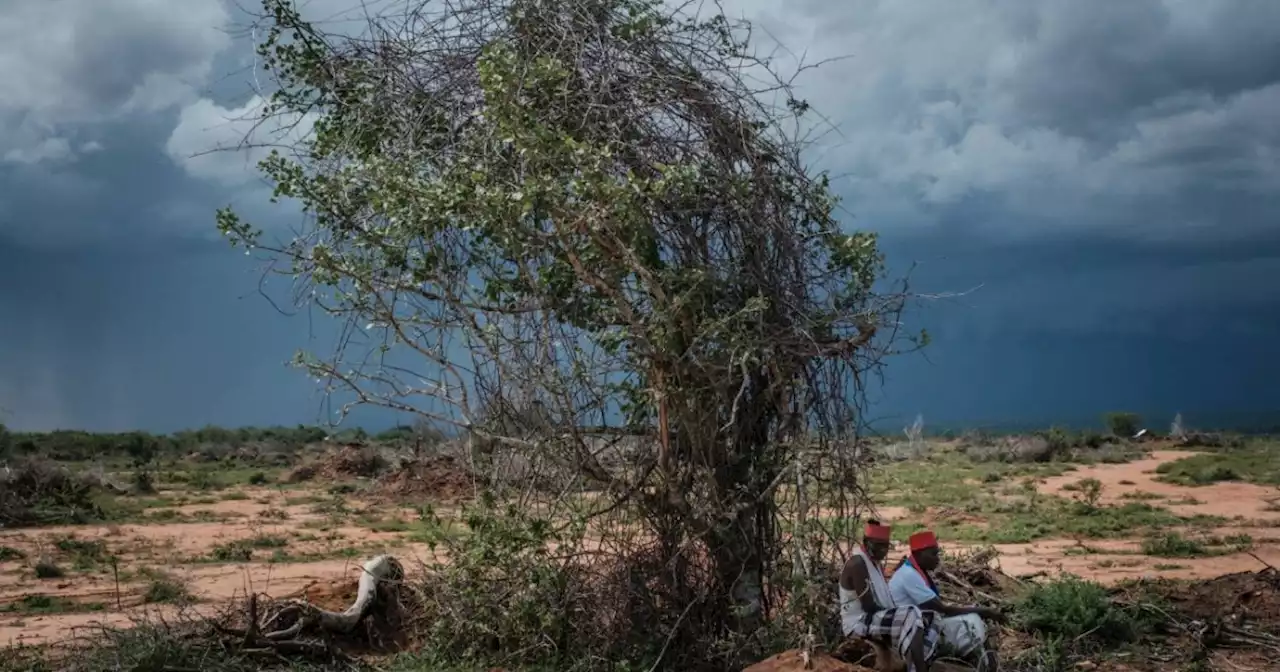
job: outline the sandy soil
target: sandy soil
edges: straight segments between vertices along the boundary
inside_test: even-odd
[[[1280,489],[1245,483],[1226,482],[1194,487],[1187,487],[1155,481],[1156,469],[1160,464],[1195,455],[1187,451],[1165,450],[1153,452],[1149,458],[1122,464],[1105,464],[1083,467],[1063,475],[1045,479],[1042,487],[1043,491],[1066,496],[1072,495],[1063,488],[1086,478],[1098,479],[1103,485],[1101,502],[1113,504],[1129,501],[1148,501],[1153,504],[1163,506],[1180,515],[1200,514],[1221,516],[1225,518],[1272,522],[1280,522],[1280,510],[1270,510],[1272,502],[1280,499]],[[1135,495],[1141,496],[1142,500],[1133,499]],[[1160,499],[1146,498],[1157,495]]]
[[[1158,558],[1142,555],[1137,541],[1090,541],[1083,545],[1073,540],[1047,540],[1030,544],[998,545],[1000,569],[1013,576],[1025,576],[1066,572],[1104,583],[1112,583],[1129,579],[1159,577],[1182,579],[1213,577],[1237,572],[1263,570],[1267,565],[1280,566],[1280,547],[1275,540],[1260,541],[1255,537],[1255,546],[1250,552],[1208,557],[1186,558]]]
[[[1069,497],[1075,494],[1067,488],[1083,479],[1094,478],[1102,484],[1101,503],[1120,504],[1133,501],[1144,501],[1184,516],[1203,515],[1221,516],[1232,522],[1210,533],[1221,535],[1250,535],[1255,545],[1249,552],[1199,558],[1157,558],[1141,555],[1139,540],[1100,541],[1048,540],[1027,544],[997,546],[1003,570],[1012,575],[1068,572],[1105,583],[1151,576],[1186,579],[1214,577],[1241,571],[1256,571],[1270,565],[1280,566],[1280,511],[1271,510],[1280,490],[1251,484],[1229,482],[1193,487],[1164,483],[1154,480],[1158,465],[1197,454],[1189,451],[1159,450],[1147,458],[1123,464],[1102,464],[1083,467],[1062,475],[1044,479],[1039,487],[1043,492]]]
[[[0,609],[15,609],[27,595],[43,595],[77,603],[89,611],[40,615],[25,613],[0,613],[0,644],[40,642],[74,637],[76,630],[97,624],[126,625],[138,617],[173,616],[180,610],[168,604],[145,604],[144,594],[158,571],[181,582],[198,602],[187,610],[210,614],[219,604],[252,591],[277,597],[297,595],[314,586],[348,582],[364,559],[383,552],[394,552],[404,563],[427,562],[435,556],[425,545],[408,543],[399,533],[374,531],[354,525],[331,525],[328,517],[312,512],[312,504],[286,505],[284,492],[252,488],[243,490],[250,498],[164,508],[191,514],[201,511],[212,512],[222,518],[213,522],[193,522],[55,527],[0,531],[0,544],[22,552],[27,558],[0,563]],[[255,549],[253,562],[213,562],[210,553],[216,545],[264,536],[288,540],[282,551],[308,561],[269,562],[273,548]],[[57,551],[56,542],[68,538],[89,542],[101,541],[118,558],[119,582],[108,561],[100,559],[87,567],[73,568],[73,555]],[[32,559],[50,557],[67,570],[65,578],[37,579],[31,568]],[[258,514],[267,509],[285,510],[286,520],[263,519]],[[410,519],[406,510],[379,510],[387,518]],[[293,489],[286,496],[296,498],[306,494]]]

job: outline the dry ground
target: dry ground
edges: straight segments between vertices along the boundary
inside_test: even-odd
[[[0,587],[0,643],[64,641],[95,623],[126,624],[140,615],[164,616],[182,608],[209,610],[250,590],[278,597],[302,594],[337,607],[347,598],[361,559],[380,553],[393,553],[408,565],[436,558],[426,541],[441,530],[424,528],[418,509],[331,493],[328,481],[289,486],[246,486],[199,495],[180,488],[160,491],[137,523],[0,530]],[[1280,512],[1273,502],[1280,493],[1275,488],[1236,482],[1190,487],[1154,481],[1158,465],[1189,456],[1186,452],[1158,450],[1148,458],[1122,464],[1101,464],[1034,479],[1039,494],[1078,497],[1080,481],[1094,478],[1100,485],[1097,506],[1144,502],[1187,518],[1220,516],[1218,523],[1163,529],[1193,542],[1191,547],[1164,549],[1157,558],[1150,554],[1149,535],[1094,538],[1052,536],[1023,543],[996,543],[1002,570],[1011,575],[1068,572],[1107,583],[1144,576],[1177,578],[1210,577],[1280,564]],[[882,507],[880,515],[894,521],[912,519],[932,525],[962,523],[969,532],[999,525],[961,507]],[[40,558],[52,559],[65,573],[58,578],[36,578],[34,564]],[[156,583],[180,586],[190,600],[156,591]],[[955,545],[978,543],[962,537]]]

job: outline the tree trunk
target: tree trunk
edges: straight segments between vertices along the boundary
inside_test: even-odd
[[[718,595],[727,597],[731,629],[738,634],[749,634],[762,625],[764,616],[763,555],[767,550],[767,541],[760,523],[766,508],[763,503],[750,503],[741,510],[733,523],[716,529],[712,537],[712,558],[715,563],[716,589]]]

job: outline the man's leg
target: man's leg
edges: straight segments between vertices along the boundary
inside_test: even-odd
[[[916,627],[911,637],[908,648],[908,659],[909,665],[908,672],[928,672],[929,666],[925,653],[924,640],[925,629],[922,627]]]
[[[995,651],[984,649],[978,664],[977,672],[998,672],[999,668],[998,657]]]

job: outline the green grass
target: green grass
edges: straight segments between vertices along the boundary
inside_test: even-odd
[[[107,547],[105,542],[101,540],[83,540],[72,537],[65,537],[55,542],[55,548],[69,557],[72,561],[73,567],[79,570],[91,569],[104,562],[108,559]]]
[[[1073,465],[1065,463],[1023,463],[975,462],[957,453],[940,453],[921,460],[889,464],[872,470],[869,475],[868,487],[882,505],[930,507],[952,506],[966,502],[977,496],[990,496],[994,492],[1016,489],[1018,480],[1046,478],[1060,475],[1075,469]]]
[[[1234,553],[1249,549],[1253,544],[1252,538],[1246,534],[1231,535],[1224,537],[1210,537],[1203,540],[1188,538],[1177,532],[1167,532],[1146,538],[1142,544],[1142,554],[1150,556],[1168,558],[1186,558],[1216,556]]]
[[[1222,517],[1200,515],[1184,517],[1143,500],[1155,498],[1136,493],[1117,505],[1103,505],[1098,502],[1104,494],[1101,483],[1089,478],[1067,485],[1074,499],[1038,492],[1038,480],[1071,472],[1075,467],[1064,462],[1024,463],[975,462],[957,453],[939,453],[922,460],[889,464],[870,473],[868,487],[882,505],[906,507],[915,516],[944,510],[952,514],[929,525],[945,539],[967,543],[1026,543],[1041,539],[1068,537],[1096,539],[1130,536],[1172,527],[1207,527],[1225,523]],[[918,519],[894,520],[894,537],[903,540],[924,526]],[[838,526],[852,521],[830,521]]]
[[[27,594],[17,601],[4,606],[2,611],[9,613],[26,614],[44,614],[103,611],[107,606],[100,602],[78,602],[61,597],[41,594]]]
[[[1157,480],[1178,485],[1195,487],[1221,482],[1238,481],[1266,485],[1280,485],[1280,445],[1254,445],[1249,447],[1228,452],[1204,453],[1161,464],[1157,469]]]
[[[309,494],[307,495],[298,495],[285,498],[284,503],[287,506],[298,506],[306,504],[313,504],[326,501],[330,498],[315,494]]]
[[[176,522],[190,518],[184,513],[175,509],[157,509],[148,511],[140,518],[145,522]]]
[[[279,548],[287,546],[289,542],[287,536],[259,534],[245,541],[250,546],[254,548]]]
[[[1149,501],[1166,499],[1163,495],[1141,491],[1122,493],[1119,498],[1126,500],[1137,501]]]
[[[944,539],[964,543],[1003,544],[1027,543],[1041,539],[1069,537],[1093,539],[1116,538],[1174,526],[1208,527],[1222,524],[1226,520],[1215,516],[1179,516],[1166,509],[1143,502],[1128,502],[1118,505],[1095,505],[1036,492],[1032,484],[1013,490],[995,493],[976,488],[970,491],[955,485],[920,491],[919,499],[911,509],[922,514],[926,507],[946,508],[961,514],[958,521],[937,520],[930,527]],[[920,521],[908,519],[894,522],[894,538],[902,541],[924,526]],[[964,522],[966,516],[984,522]]]
[[[364,526],[374,532],[405,532],[410,530],[410,523],[400,519],[393,518],[391,519],[361,521]]]
[[[26,554],[22,550],[7,546],[0,546],[0,562],[11,561],[18,561],[26,558]]]
[[[216,468],[202,467],[180,474],[172,474],[174,482],[184,482],[189,488],[202,491],[221,490],[238,485],[261,485],[269,482],[278,476],[278,471],[265,471],[261,469],[249,468]]]

